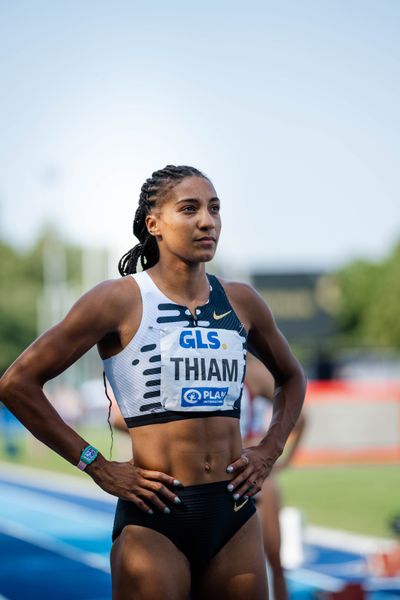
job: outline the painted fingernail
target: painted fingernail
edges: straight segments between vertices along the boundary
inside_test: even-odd
[[[235,501],[239,499],[240,498],[240,494],[239,493],[235,493],[233,496],[233,498]]]
[[[151,509],[148,509],[147,512],[147,514],[153,515],[154,513],[155,512]]]
[[[182,486],[182,484],[179,480],[175,479],[173,481],[173,485],[176,486]]]
[[[170,514],[171,512],[169,508],[167,507],[165,507],[163,511],[165,515],[166,514]]]
[[[231,484],[228,484],[227,487],[228,491],[231,491],[229,492],[233,491],[234,487],[233,484],[229,483]]]
[[[179,497],[175,496],[174,501],[176,504],[181,504],[181,499]]]
[[[232,465],[229,465],[226,469],[226,470],[228,473],[232,473],[234,469],[233,469]]]

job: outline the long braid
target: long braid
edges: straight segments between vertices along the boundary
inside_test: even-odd
[[[208,179],[205,175],[195,168],[190,166],[180,166],[168,165],[163,169],[153,172],[151,177],[146,180],[141,189],[138,207],[136,211],[133,223],[133,232],[140,242],[121,257],[118,266],[119,271],[122,276],[137,272],[137,267],[139,260],[143,270],[147,269],[155,265],[159,259],[159,253],[157,241],[148,231],[146,225],[146,217],[171,189],[186,177],[195,176],[202,177]]]

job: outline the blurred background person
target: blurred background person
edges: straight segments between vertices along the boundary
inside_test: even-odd
[[[281,506],[281,496],[276,476],[278,472],[288,467],[294,456],[302,437],[305,427],[306,420],[303,412],[302,412],[288,440],[283,454],[264,483],[262,489],[257,498],[257,504],[262,526],[264,548],[272,577],[271,591],[275,600],[287,600],[288,594],[281,558],[281,531],[279,517]],[[242,407],[241,428],[244,448],[258,443],[268,428],[272,412],[272,404],[275,391],[275,384],[272,376],[260,360],[249,353],[247,355],[245,383],[242,398]]]

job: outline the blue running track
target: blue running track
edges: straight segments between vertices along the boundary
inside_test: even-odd
[[[66,477],[56,476],[40,471],[4,468],[0,467],[0,600],[111,600],[111,589],[109,556],[115,499],[105,494],[89,481]],[[301,568],[286,573],[291,598],[298,600],[308,600],[314,597],[316,592],[323,590],[337,591],[347,582],[361,582],[368,591],[368,600],[400,600],[400,579],[375,579],[369,578],[365,555],[356,552],[329,548],[314,542],[305,545],[305,561]]]

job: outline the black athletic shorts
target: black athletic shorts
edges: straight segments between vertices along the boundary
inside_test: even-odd
[[[164,514],[154,508],[154,515],[145,513],[131,502],[119,499],[116,510],[112,538],[114,542],[126,525],[132,524],[151,528],[161,533],[170,539],[188,558],[193,574],[199,573],[229,540],[256,511],[252,497],[246,500],[242,498],[235,502],[232,493],[227,490],[228,481],[218,482],[174,488],[174,491],[183,502],[179,505],[167,502],[172,514]]]

